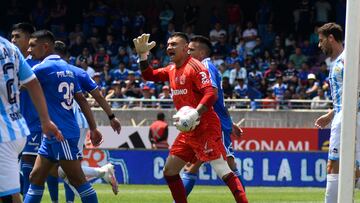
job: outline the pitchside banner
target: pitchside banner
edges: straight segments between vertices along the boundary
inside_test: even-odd
[[[238,151],[310,151],[327,150],[330,131],[329,129],[321,130],[316,129],[282,128],[244,128],[244,134],[241,138],[233,137],[233,148]],[[104,136],[104,141],[100,148],[142,148],[151,149],[151,145],[149,139],[149,127],[122,127],[121,134],[117,135],[110,126],[103,126],[98,128]],[[170,126],[169,131],[168,143],[171,145],[178,134],[176,127]]]
[[[302,187],[306,186],[313,187],[324,187],[326,184],[326,167],[327,153],[323,152],[237,152],[235,153],[237,163],[246,185],[249,186],[289,186]],[[163,175],[163,170],[168,151],[156,150],[104,150],[95,149],[91,150],[85,150],[83,164],[93,166],[101,166],[109,162],[115,165],[117,179],[120,183],[131,184],[166,184]],[[215,171],[210,168],[209,164],[205,164],[200,170],[198,178],[197,184],[208,185],[222,185],[224,184],[216,175]]]

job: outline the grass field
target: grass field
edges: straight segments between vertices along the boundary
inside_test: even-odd
[[[110,186],[102,184],[95,184],[94,187],[97,191],[98,197],[100,203],[171,203],[172,199],[167,186],[143,185],[119,185],[119,195],[114,196],[110,187]],[[247,187],[247,194],[250,203],[278,203],[276,202],[284,203],[297,202],[308,203],[323,202],[324,188],[297,188],[281,187],[283,188],[275,187]],[[233,198],[227,187],[221,186],[195,186],[193,193],[189,196],[188,203],[230,203],[234,202]],[[62,185],[60,187],[59,202],[65,202],[64,191]],[[44,192],[43,202],[51,202],[48,192]],[[360,192],[356,190],[356,202],[360,202]],[[81,202],[79,198],[75,198],[77,203]]]

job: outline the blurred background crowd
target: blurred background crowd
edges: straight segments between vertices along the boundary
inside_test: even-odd
[[[169,64],[169,58],[166,54],[166,39],[175,31],[185,32],[190,38],[196,34],[208,36],[213,46],[212,60],[222,74],[224,94],[227,99],[270,99],[260,104],[262,108],[280,108],[277,104],[283,102],[281,108],[294,108],[287,100],[295,99],[319,101],[330,99],[328,79],[328,66],[330,62],[317,47],[318,41],[317,28],[323,24],[332,21],[345,26],[346,0],[260,0],[246,1],[242,0],[212,1],[196,0],[172,1],[156,0],[146,1],[136,0],[130,1],[112,0],[80,1],[60,0],[53,1],[39,0],[12,0],[6,2],[0,15],[0,35],[9,36],[13,24],[20,22],[30,22],[38,29],[50,29],[58,40],[65,42],[68,47],[68,62],[84,69],[98,83],[107,99],[116,98],[130,99],[134,98],[155,99],[171,99],[171,90],[167,84],[150,82],[142,79],[138,64],[138,57],[133,48],[132,39],[145,32],[151,34],[151,40],[157,41],[157,46],[153,49],[150,58],[151,64],[155,69]],[[114,108],[156,107],[163,108],[172,108],[171,102],[122,102],[111,102]],[[329,108],[328,103],[315,102],[309,104],[308,108]],[[248,108],[249,106],[237,103],[233,108]]]

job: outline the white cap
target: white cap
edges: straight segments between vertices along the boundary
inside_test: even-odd
[[[308,73],[307,79],[310,80],[311,79],[316,80],[316,78],[315,74],[311,73],[309,75]]]

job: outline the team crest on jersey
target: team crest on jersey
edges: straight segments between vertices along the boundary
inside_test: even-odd
[[[185,75],[181,75],[180,78],[180,84],[183,85],[185,84],[186,76]]]
[[[341,70],[342,69],[338,66],[335,66],[334,71],[335,73],[339,73]]]

